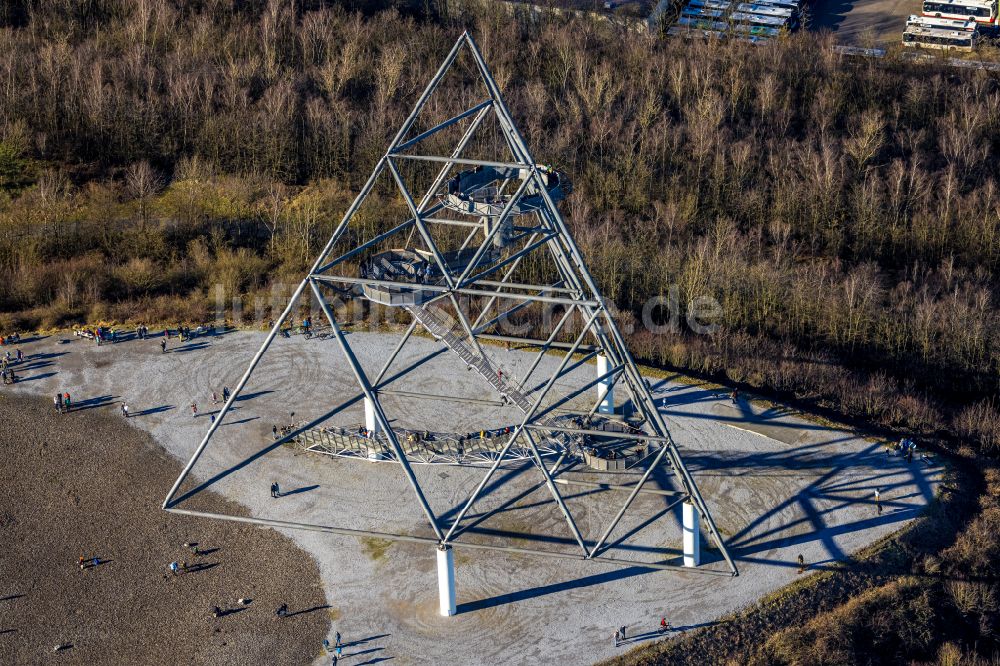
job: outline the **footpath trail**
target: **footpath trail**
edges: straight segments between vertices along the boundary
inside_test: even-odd
[[[61,664],[187,663],[194,664],[304,664],[317,657],[331,621],[316,562],[289,539],[272,530],[215,521],[193,521],[160,511],[163,492],[178,474],[181,466],[145,433],[102,410],[85,410],[60,417],[44,399],[0,394],[0,535],[0,664],[36,664],[57,661]],[[210,492],[215,511],[242,513],[238,505]],[[164,577],[173,560],[201,568],[176,577]],[[100,565],[80,571],[78,557],[100,558]],[[279,619],[273,612],[284,602],[293,616]],[[207,553],[197,557],[183,545],[193,541]],[[213,605],[232,612],[218,619],[211,616]],[[54,654],[56,644],[69,646]]]

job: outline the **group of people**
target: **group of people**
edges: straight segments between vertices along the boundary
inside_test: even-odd
[[[14,333],[6,336],[0,336],[0,346],[13,345],[19,343],[21,339],[19,333]]]
[[[169,577],[175,577],[188,572],[193,569],[188,564],[187,559],[179,561],[173,561],[167,566],[170,573]],[[184,547],[188,549],[195,558],[205,555],[207,552],[200,548],[198,542],[185,542]],[[194,565],[194,571],[201,567]]]
[[[896,455],[905,456],[907,463],[911,462],[917,450],[917,446],[913,439],[907,438],[902,438],[898,443],[887,445],[887,453],[891,455]]]
[[[57,413],[63,414],[71,412],[72,403],[70,394],[67,392],[65,393],[57,393],[54,397],[54,405]]]
[[[623,625],[615,630],[613,637],[615,647],[618,647],[619,645],[627,640],[627,626]],[[657,633],[663,634],[674,629],[668,622],[665,617],[661,617],[659,624],[657,628]]]
[[[8,349],[0,359],[0,374],[3,384],[12,384],[17,382],[17,376],[13,366],[23,362],[23,354],[19,348],[13,353]]]
[[[331,662],[332,666],[336,666],[342,654],[343,645],[341,635],[338,630],[335,634],[335,642],[332,646],[328,639],[323,639],[322,644],[324,649],[327,654],[331,654],[332,656]]]
[[[105,342],[110,342],[114,343],[118,342],[119,335],[117,330],[102,326],[98,326],[95,328],[86,328],[75,330],[76,335],[84,338],[93,339],[99,347]]]

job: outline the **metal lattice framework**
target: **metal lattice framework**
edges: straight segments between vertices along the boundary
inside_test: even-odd
[[[641,492],[672,495],[695,506],[709,535],[728,566],[728,571],[703,571],[737,575],[736,567],[607,306],[604,301],[555,203],[572,190],[566,175],[536,162],[519,132],[481,53],[467,32],[457,40],[282,313],[167,496],[163,506],[167,511],[276,526],[460,547],[489,549],[666,569],[678,566],[670,563],[642,563],[606,556],[610,537]],[[174,497],[301,297],[311,297],[317,301],[368,405],[372,408],[386,458],[400,466],[430,526],[433,538],[283,521],[225,516],[178,508]],[[380,399],[380,385],[393,361],[419,326],[446,346],[486,380],[501,397],[524,413],[519,423],[475,460],[488,466],[480,482],[447,524],[434,514],[411,467],[412,462],[457,461],[453,451],[416,453],[393,427]],[[561,465],[580,452],[579,440],[607,436],[606,431],[590,426],[602,399],[571,423],[555,415],[571,400],[600,385],[625,390],[639,418],[640,429],[616,435],[643,443],[643,473],[636,483],[626,486],[592,484],[624,491],[625,501],[601,532],[585,539],[556,486],[583,483],[556,478]],[[521,455],[530,456],[581,552],[559,553],[461,541],[462,523],[503,463]],[[345,294],[409,311],[412,319],[404,336],[378,373],[369,377],[356,357],[328,298]],[[463,51],[470,57],[472,76],[485,87],[485,97],[464,111],[415,134],[418,119]],[[389,175],[408,211],[408,218],[366,239],[358,240],[352,226],[359,209],[373,193],[378,178]],[[363,443],[344,432],[322,426],[336,409],[285,434],[280,441],[298,440],[324,453],[363,457]],[[499,334],[495,326],[519,311],[539,304],[563,310],[544,340]],[[525,344],[539,351],[519,383],[506,376],[482,345],[486,340]],[[556,381],[595,357],[602,361],[595,379],[565,395],[555,396]],[[467,151],[488,118],[505,154],[486,159],[469,157]],[[518,280],[518,269],[526,260],[545,263],[552,281],[541,284]],[[528,384],[544,355],[562,353],[557,369],[533,390]],[[646,487],[653,471],[662,465],[672,471],[680,490],[664,491]],[[449,154],[415,152],[420,149],[465,126]],[[434,174],[417,190],[414,165]],[[569,336],[570,322],[575,316],[583,324]]]

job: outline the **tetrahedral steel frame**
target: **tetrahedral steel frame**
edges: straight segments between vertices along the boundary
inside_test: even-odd
[[[535,162],[500,93],[498,86],[472,37],[467,32],[458,39],[297,289],[167,496],[162,507],[171,512],[282,527],[459,547],[503,551],[662,569],[679,568],[676,564],[635,562],[606,556],[609,538],[640,493],[672,494],[694,505],[729,570],[695,569],[709,573],[739,574],[736,567],[650,393],[554,201],[552,173]],[[307,289],[319,304],[377,422],[406,477],[434,533],[434,538],[284,521],[228,516],[178,508],[175,496],[278,333]],[[520,385],[524,386],[544,355],[557,349],[565,352],[557,369],[540,388],[525,395],[518,388],[493,379],[492,385],[525,414],[455,518],[447,525],[434,514],[379,400],[380,384],[388,368],[419,324],[448,346],[488,379],[493,371],[479,340],[516,342],[538,348],[538,354]],[[606,434],[586,426],[562,427],[555,422],[554,411],[587,388],[610,380],[610,388],[623,387],[643,421],[640,437],[656,450],[638,482],[631,485],[593,484],[626,492],[628,497],[598,538],[585,540],[556,485],[580,483],[553,478],[569,452],[568,447],[549,468],[538,449],[538,440]],[[464,519],[518,440],[531,454],[581,551],[576,554],[459,541]],[[414,317],[402,340],[373,380],[359,364],[323,289],[354,290],[354,294],[399,300]],[[473,70],[486,88],[485,100],[407,140],[419,115],[464,48],[471,57]],[[409,210],[409,219],[334,257],[333,251],[384,172],[389,172]],[[476,204],[484,211],[483,223],[442,217],[455,208],[441,189],[456,166],[478,174],[482,168],[519,176],[515,193]],[[410,280],[383,274],[342,274],[338,271],[402,234],[421,243],[435,279]],[[566,310],[545,340],[491,334],[492,327],[507,316],[534,303],[557,304]],[[603,356],[608,370],[588,385],[543,407],[543,402],[559,378],[596,356]],[[487,160],[463,156],[472,136],[491,113],[511,158]],[[534,252],[547,254],[559,279],[551,284],[533,284],[511,280],[522,259]],[[430,229],[439,226],[452,229],[472,228],[461,249],[467,258],[456,268],[440,250]],[[407,188],[401,165],[414,161],[441,165],[436,177],[418,201]],[[471,120],[451,154],[445,156],[407,152],[446,129]],[[660,464],[672,469],[681,491],[662,491],[643,487]],[[451,304],[463,335],[445,329],[428,307],[434,303]],[[496,234],[512,231],[514,246],[502,259],[483,260],[496,246]],[[572,343],[556,341],[574,314],[585,323]],[[336,409],[300,427],[278,441],[288,441],[329,419]],[[459,300],[486,303],[475,318]],[[533,219],[533,227],[512,227],[506,222],[513,217]],[[484,322],[502,302],[514,303],[510,309]],[[472,241],[482,232],[482,243],[472,253]]]

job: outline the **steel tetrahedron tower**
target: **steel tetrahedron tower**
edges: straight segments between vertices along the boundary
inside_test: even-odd
[[[684,567],[698,567],[700,560],[699,534],[703,526],[733,576],[736,567],[645,383],[556,204],[572,191],[567,174],[534,160],[476,43],[467,32],[457,40],[289,302],[164,502],[166,510],[197,515],[212,515],[177,508],[174,496],[301,297],[316,299],[363,395],[367,420],[359,434],[321,442],[315,432],[327,415],[286,433],[281,441],[306,440],[333,453],[353,453],[399,464],[433,532],[434,538],[405,537],[437,545],[442,582],[442,612],[455,609],[451,547],[474,546],[460,541],[464,520],[502,464],[518,457],[536,466],[580,551],[559,556],[617,564],[672,568],[678,564],[636,562],[608,557],[612,535],[637,498],[657,468],[669,469],[677,483],[676,504],[683,504]],[[404,436],[380,402],[380,383],[405,342],[421,328],[455,354],[520,415],[519,421],[479,446],[476,461],[486,469],[480,482],[447,522],[434,514],[411,466],[429,460],[410,435]],[[363,299],[408,313],[409,325],[401,341],[377,375],[369,376],[358,361],[331,304],[334,297]],[[559,469],[572,458],[597,471],[642,471],[634,485],[616,486],[624,500],[612,519],[597,534],[583,535],[557,486]],[[517,379],[505,375],[486,347],[499,341],[538,350],[528,371]],[[435,102],[435,94],[464,53],[467,77],[483,95],[469,99],[470,85],[444,102]],[[534,308],[557,313],[536,338],[510,333],[503,326]],[[374,224],[358,221],[358,212],[371,197],[385,199],[384,191],[391,191],[400,205]],[[592,360],[598,369],[592,381],[563,395],[556,382]],[[348,534],[377,534],[354,529],[245,518],[247,522]],[[450,449],[439,443],[434,454],[456,465],[470,458],[470,447],[460,442]],[[548,354],[561,355],[556,370],[533,386],[528,381]],[[569,415],[564,407],[591,388],[597,393],[592,408]],[[463,110],[429,126],[425,116],[456,103],[459,96]],[[615,405],[615,390],[624,392],[630,404],[628,415]]]

